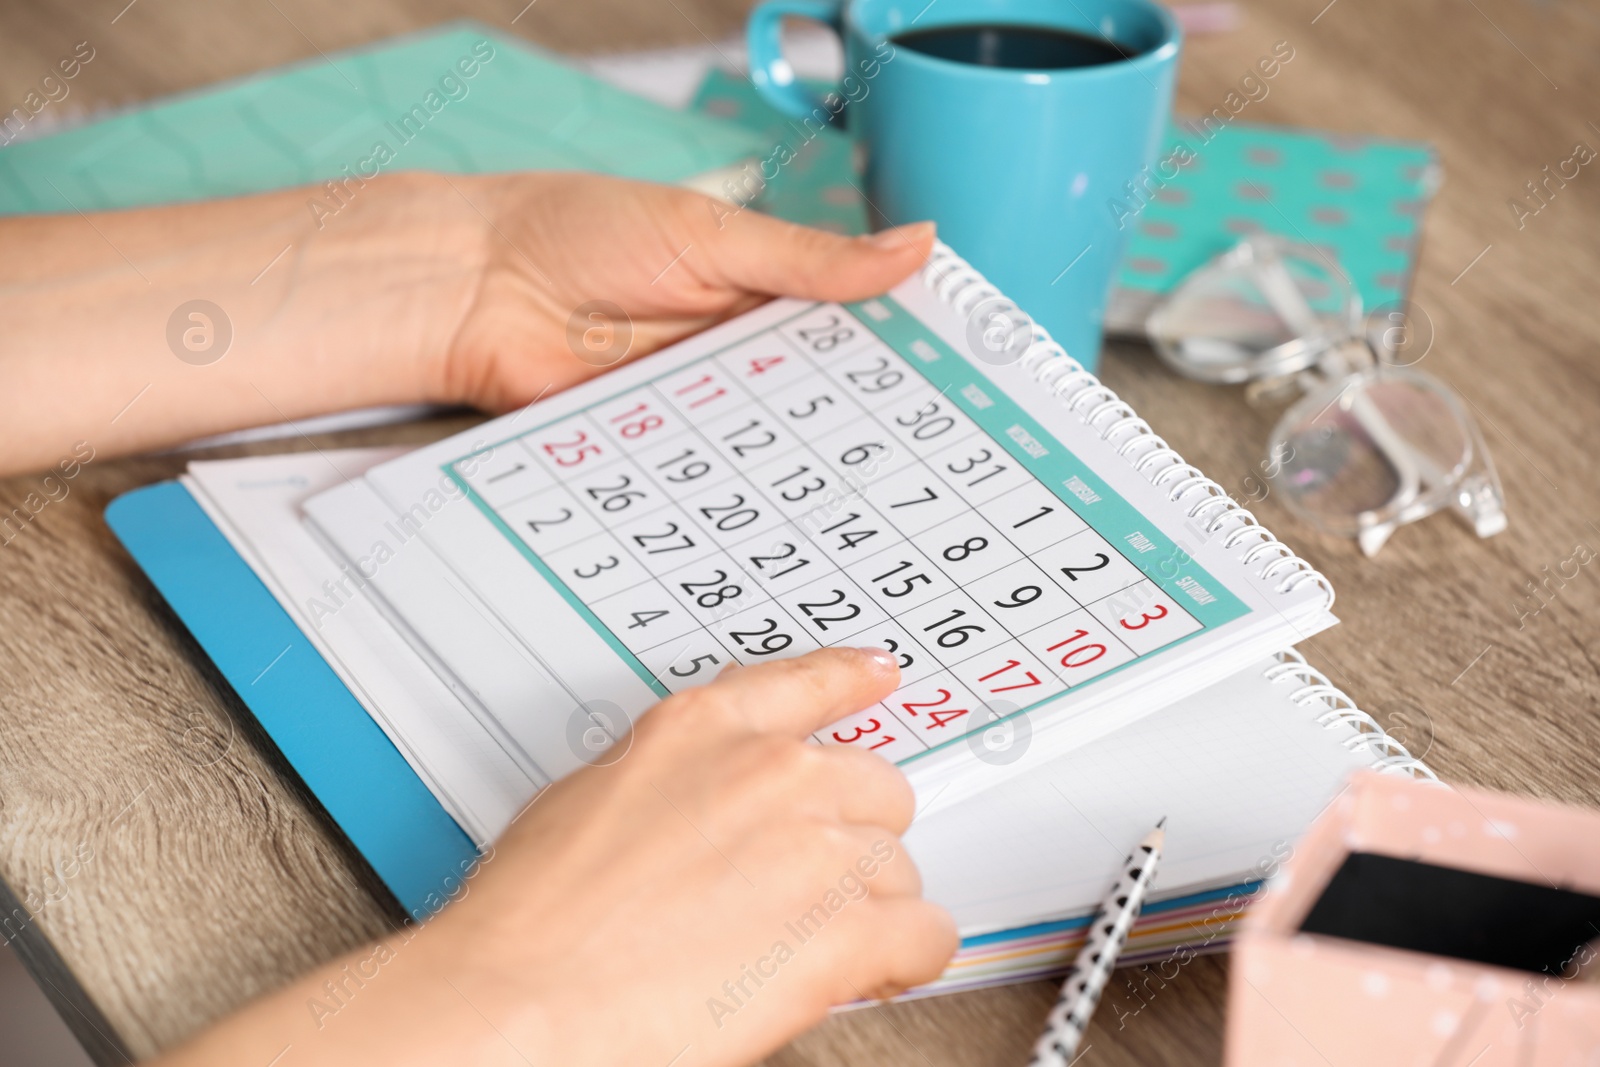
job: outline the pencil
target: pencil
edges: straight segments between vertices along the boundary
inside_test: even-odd
[[[1071,1062],[1131,928],[1137,918],[1157,866],[1164,841],[1164,816],[1127,857],[1120,877],[1099,906],[1090,925],[1087,938],[1061,988],[1060,995],[1035,1046],[1030,1067],[1067,1067]]]

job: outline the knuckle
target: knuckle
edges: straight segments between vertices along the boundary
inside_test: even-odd
[[[656,732],[664,730],[673,731],[687,727],[689,721],[697,715],[697,706],[700,702],[696,693],[682,693],[668,697],[656,704],[644,721]]]
[[[813,747],[790,739],[768,735],[759,735],[749,741],[754,753],[755,772],[764,780],[787,791],[802,787],[816,775],[819,753],[809,751]]]
[[[692,234],[705,234],[709,229],[714,231],[718,208],[723,202],[714,197],[690,190],[673,188],[667,194],[666,206],[679,230]]]
[[[790,224],[786,227],[785,234],[800,253],[821,257],[838,249],[845,242],[836,234],[816,227]]]
[[[694,697],[698,715],[702,720],[714,722],[727,726],[742,726],[746,724],[746,719],[736,699],[727,688],[713,684],[692,690],[685,694]]]
[[[767,812],[793,810],[795,794],[801,791],[808,755],[799,743],[770,735],[751,735],[743,740],[720,768],[712,773],[719,779],[717,787],[725,803],[758,817]]]
[[[897,832],[904,830],[915,814],[916,798],[914,789],[902,769],[875,754],[841,746],[822,749],[821,756],[836,759],[841,770],[838,785],[841,790],[858,797],[872,797],[883,825]]]
[[[918,900],[913,911],[923,943],[929,947],[930,955],[940,960],[933,968],[935,973],[944,966],[941,958],[946,959],[953,954],[959,946],[960,939],[956,921],[947,909],[930,901]]]
[[[819,776],[823,769],[824,754],[819,746],[785,739],[785,743],[778,757],[779,769],[789,780],[808,784]]]
[[[848,831],[841,823],[821,823],[816,834],[821,849],[831,857],[855,853],[859,848],[856,835]]]
[[[882,790],[884,794],[898,802],[914,803],[914,790],[907,776],[901,768],[870,752],[861,752],[857,755],[867,758],[858,761],[859,773],[863,778],[869,779]]]
[[[802,835],[802,845],[800,853],[804,868],[812,875],[830,883],[850,866],[858,846],[852,835],[840,824],[817,821],[811,824],[808,831]]]
[[[899,894],[911,898],[920,899],[923,891],[923,879],[919,869],[908,853],[901,848],[897,847],[892,858],[878,866],[879,873],[890,872],[890,884],[896,886]],[[899,846],[899,839],[895,838],[894,845]]]
[[[699,688],[668,696],[652,708],[641,720],[641,732],[651,735],[679,736],[694,733],[717,721],[726,714],[728,702],[725,697],[709,688]]]
[[[838,670],[838,656],[835,650],[825,649],[785,662],[783,666],[797,685],[803,688],[807,699],[815,699],[823,697],[829,691],[831,675]]]

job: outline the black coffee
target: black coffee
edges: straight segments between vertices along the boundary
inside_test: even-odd
[[[891,38],[891,43],[941,59],[986,67],[1041,70],[1087,67],[1112,63],[1135,57],[1139,51],[1107,38],[1059,28],[1010,24],[960,24],[916,29]]]

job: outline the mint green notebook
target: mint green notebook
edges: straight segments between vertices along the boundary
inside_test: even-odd
[[[680,182],[754,156],[765,146],[760,137],[738,125],[664,107],[610,86],[523,42],[472,22],[455,22],[418,34],[309,60],[153,103],[126,114],[0,150],[0,214],[102,210],[256,192],[372,171],[428,169],[462,173],[539,169],[587,170],[663,182]]]

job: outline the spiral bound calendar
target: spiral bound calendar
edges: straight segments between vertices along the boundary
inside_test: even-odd
[[[930,817],[924,812],[904,839],[922,874],[926,896],[951,910],[963,935],[961,949],[941,980],[907,994],[917,996],[1057,974],[1069,963],[1104,884],[1121,860],[1121,842],[1164,814],[1175,832],[1154,895],[1129,939],[1126,962],[1150,962],[1168,977],[1194,954],[1225,948],[1242,912],[1309,822],[1357,768],[1430,779],[1433,773],[1297,653],[1281,650],[1174,704]],[[399,638],[378,600],[357,596],[312,626],[308,612],[337,595],[343,573],[303,519],[304,501],[401,455],[393,448],[304,452],[192,463],[181,483],[152,486],[121,498],[107,513],[113,527],[318,798],[410,910],[419,917],[449,897],[463,867],[521,811],[537,788],[430,662]],[[1142,1001],[1112,992],[1112,1011],[1137,1011]]]
[[[534,783],[556,779],[597,754],[576,738],[620,734],[657,699],[711,679],[726,664],[767,662],[826,645],[880,645],[899,656],[903,685],[887,700],[816,733],[817,743],[861,746],[903,766],[931,811],[1165,706],[1333,623],[1331,587],[1040,331],[1006,361],[988,359],[972,334],[1005,298],[942,246],[923,271],[885,296],[850,305],[781,300],[547,400],[392,461],[308,501],[304,510],[356,589],[382,603],[387,616]],[[337,592],[307,609],[313,621],[338,610]]]

